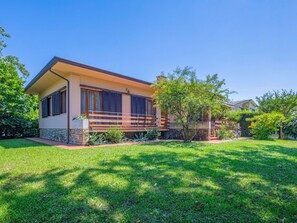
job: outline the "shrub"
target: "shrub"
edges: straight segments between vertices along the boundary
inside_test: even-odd
[[[157,128],[153,128],[153,129],[146,130],[146,132],[145,137],[149,140],[156,140],[160,135],[160,133],[158,129]]]
[[[73,120],[83,120],[87,119],[87,115],[85,114],[80,114],[82,115],[78,115],[74,116]]]
[[[284,123],[285,119],[284,115],[283,115],[279,113],[263,113],[265,114],[255,116],[255,117],[248,119],[248,121],[251,121],[250,130],[251,128],[251,133],[255,139],[269,139],[270,136],[276,132],[277,132],[283,121]]]
[[[120,129],[116,127],[111,127],[113,128],[109,128],[104,134],[105,139],[109,142],[113,143],[117,143],[121,142],[122,138],[123,140],[124,134]]]
[[[148,139],[144,134],[143,132],[139,132],[141,133],[136,133],[134,136],[134,137],[133,141],[138,142],[143,142],[148,140]]]
[[[253,116],[259,115],[259,112],[247,110],[234,110],[236,111],[231,111],[227,112],[226,116],[227,120],[239,123],[241,132],[241,136],[246,137],[250,137],[251,135],[249,125],[250,127],[251,121],[248,121],[248,119],[255,117]]]
[[[227,125],[223,124],[221,125],[220,126],[218,130],[216,130],[216,134],[217,133],[219,139],[224,140],[228,139],[232,139],[236,137],[236,136],[233,130],[229,129],[228,129]]]
[[[98,145],[103,144],[105,143],[105,139],[104,135],[99,133],[94,132],[89,134],[88,145]]]
[[[285,135],[295,139],[297,139],[297,118],[296,118],[292,120],[286,124],[285,123],[284,130]]]

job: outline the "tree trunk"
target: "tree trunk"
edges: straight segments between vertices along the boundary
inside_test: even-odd
[[[279,139],[283,139],[283,124],[281,124],[279,134]]]
[[[183,138],[184,142],[189,142],[190,141],[189,138],[189,130],[188,126],[183,125]]]

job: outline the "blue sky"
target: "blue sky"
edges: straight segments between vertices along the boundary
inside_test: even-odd
[[[149,81],[154,81],[155,77],[162,71],[166,73],[170,72],[177,67],[191,66],[196,69],[198,77],[203,78],[208,74],[218,73],[221,78],[226,79],[227,87],[239,93],[231,96],[234,100],[252,98],[274,89],[296,89],[297,81],[297,1],[232,0],[170,1],[161,0],[137,1],[76,1],[72,0],[54,1],[18,1],[10,0],[1,3],[0,25],[13,37],[8,41],[9,46],[3,53],[17,55],[31,73],[30,79],[39,72],[53,56],[57,56]]]

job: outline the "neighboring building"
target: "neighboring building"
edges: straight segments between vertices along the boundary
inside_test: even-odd
[[[232,101],[228,103],[225,104],[230,107],[233,110],[248,110],[255,111],[257,108],[257,104],[251,99],[246,99],[248,100]]]

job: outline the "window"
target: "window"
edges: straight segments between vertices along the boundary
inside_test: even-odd
[[[101,104],[102,99],[102,95],[101,91],[98,91],[86,89],[81,89],[81,113],[96,112],[101,111],[102,109],[102,102]]]
[[[154,115],[156,114],[156,110],[153,105],[153,101],[150,99],[146,99],[146,114],[149,115]]]
[[[131,99],[131,113],[134,114],[152,115],[154,115],[156,114],[156,110],[153,105],[153,101],[150,99],[140,96],[133,96],[132,94]]]
[[[81,113],[86,113],[87,111],[87,90],[83,90],[82,88],[81,93]]]
[[[94,94],[94,91],[89,91],[88,97],[89,96],[88,100],[89,104],[88,109],[90,112],[95,110]]]
[[[66,113],[66,92],[65,90],[61,91],[59,90],[41,100],[41,104],[42,116],[43,118],[46,117],[53,115],[53,116],[58,115],[62,113]]]

